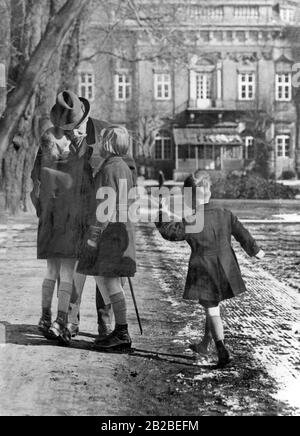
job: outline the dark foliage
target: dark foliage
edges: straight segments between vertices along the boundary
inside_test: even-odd
[[[297,189],[293,188],[277,183],[273,180],[264,178],[258,174],[236,175],[230,174],[224,178],[220,178],[213,183],[212,192],[213,199],[260,199],[264,200],[273,199],[294,199],[299,192]]]

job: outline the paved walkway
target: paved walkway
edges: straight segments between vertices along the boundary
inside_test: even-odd
[[[228,344],[235,359],[234,364],[224,371],[212,371],[216,358],[214,353],[207,359],[200,359],[196,362],[174,358],[150,356],[105,355],[91,351],[90,347],[96,328],[94,301],[94,282],[89,278],[83,301],[81,334],[71,348],[65,349],[43,339],[38,333],[36,326],[40,312],[40,287],[43,277],[44,263],[35,260],[36,222],[30,215],[23,215],[0,226],[0,294],[1,298],[0,321],[0,414],[17,415],[170,415],[175,416],[200,415],[298,415],[300,410],[299,326],[300,316],[299,294],[264,270],[258,261],[246,258],[239,250],[238,254],[249,291],[245,296],[225,304],[223,308]],[[181,298],[185,278],[188,249],[184,243],[175,244],[164,241],[152,226],[139,226],[137,230],[138,274],[134,282],[145,331],[143,338],[139,333],[132,304],[129,299],[129,316],[134,344],[138,348],[192,356],[188,348],[189,342],[200,336],[204,319],[203,311],[192,302],[183,302]]]

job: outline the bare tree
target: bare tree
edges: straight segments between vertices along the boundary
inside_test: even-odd
[[[150,159],[153,157],[153,150],[155,145],[155,141],[158,134],[160,130],[161,130],[165,123],[158,115],[148,115],[140,118],[139,120],[138,143],[138,156],[143,158]]]
[[[57,89],[67,83],[74,83],[74,74],[79,58],[78,45],[76,41],[78,37],[78,18],[90,0],[41,0],[37,2],[33,0],[4,0],[1,5],[10,17],[10,31],[9,54],[6,58],[8,68],[7,105],[0,123],[0,188],[4,193],[6,205],[12,212],[17,212],[21,204],[26,211],[26,198],[30,189],[30,172],[41,132],[48,126],[49,108],[54,102]],[[64,63],[67,56],[69,64]],[[63,69],[65,74],[60,74]]]
[[[255,156],[253,161],[253,165],[250,165],[251,170],[259,174],[264,177],[270,177],[270,169],[269,165],[270,159],[270,154],[273,148],[273,139],[268,140],[266,134],[274,122],[274,120],[271,115],[266,112],[260,111],[250,111],[242,117],[242,120],[245,124],[247,130],[254,137]]]
[[[176,29],[176,8],[172,7],[167,14],[161,12],[159,4],[156,9],[149,3],[131,0],[39,0],[0,0],[1,4],[10,15],[11,39],[7,62],[9,66],[8,89],[6,109],[0,122],[0,190],[5,191],[6,207],[16,213],[21,203],[26,210],[26,199],[29,189],[30,171],[37,148],[40,134],[49,124],[49,109],[53,104],[57,91],[65,87],[71,89],[76,85],[76,69],[80,61],[80,40],[84,35],[84,24],[90,20],[95,10],[101,8],[105,17],[102,24],[96,50],[89,56],[89,60],[98,55],[111,56],[133,62],[158,59],[182,59],[186,54],[183,46],[180,32]],[[162,123],[154,117],[149,116],[144,118],[144,133],[141,126],[139,134],[144,151],[147,155],[153,148],[155,137]],[[127,47],[123,32],[129,32],[132,27],[137,34],[146,40],[145,49],[138,52]],[[151,50],[147,49],[150,40]]]
[[[3,117],[0,122],[0,161],[2,161],[4,155],[12,139],[20,119],[24,113],[35,91],[41,80],[42,76],[56,51],[59,49],[67,33],[74,22],[82,11],[88,0],[67,0],[63,7],[50,17],[46,30],[40,41],[32,54],[26,67],[22,75],[22,79],[8,96],[6,109]]]

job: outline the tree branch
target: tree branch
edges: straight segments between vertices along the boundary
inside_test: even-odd
[[[65,4],[49,22],[45,32],[40,42],[31,57],[27,66],[24,71],[22,79],[8,98],[7,105],[3,118],[0,121],[0,163],[11,141],[18,124],[19,120],[24,112],[33,94],[53,56],[56,51],[61,45],[69,29],[79,15],[90,0],[67,0]]]

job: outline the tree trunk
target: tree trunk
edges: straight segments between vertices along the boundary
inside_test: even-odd
[[[29,182],[30,169],[29,160],[33,158],[32,154],[35,150],[35,147],[33,147],[34,137],[32,130],[33,125],[32,121],[34,112],[36,107],[36,96],[34,95],[29,104],[24,115],[19,122],[18,128],[13,140],[5,154],[4,159],[3,171],[4,181],[5,207],[10,210],[13,214],[19,211],[20,208],[26,211],[26,195],[29,189],[28,180]]]
[[[25,111],[30,100],[41,80],[42,76],[56,51],[59,49],[68,31],[83,9],[90,0],[68,0],[65,4],[50,21],[42,38],[31,57],[27,67],[24,71],[22,79],[8,98],[6,110],[3,117],[0,122],[0,162],[2,162],[5,153],[8,149],[10,145],[21,118]]]

